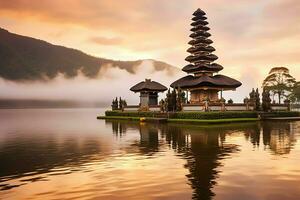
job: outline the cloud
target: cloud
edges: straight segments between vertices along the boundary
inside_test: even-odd
[[[110,106],[112,98],[121,97],[126,99],[129,104],[137,104],[139,100],[139,94],[129,91],[130,87],[147,78],[157,81],[169,88],[169,84],[184,74],[174,70],[171,74],[169,70],[164,70],[156,71],[152,61],[145,61],[135,69],[137,73],[133,74],[123,69],[108,66],[101,68],[98,74],[98,78],[90,79],[79,72],[79,75],[71,79],[66,79],[63,74],[61,74],[51,81],[45,82],[38,81],[32,82],[17,82],[7,81],[3,79],[0,79],[0,91],[1,89],[0,99],[10,99],[45,100],[49,101],[58,100],[64,101],[63,100],[83,102],[94,102],[106,107]],[[164,97],[163,93],[160,97]]]
[[[184,59],[188,54],[186,53],[190,24],[191,14],[197,7],[201,7],[207,14],[216,53],[220,59],[217,61],[226,68],[220,73],[235,77],[249,87],[260,87],[261,80],[273,66],[287,66],[295,77],[300,78],[300,58],[298,54],[300,46],[300,25],[299,21],[300,15],[300,5],[297,0],[269,0],[265,1],[257,0],[232,0],[229,4],[228,0],[189,0],[185,1],[179,0],[124,0],[120,1],[102,0],[68,0],[64,1],[54,0],[43,1],[35,0],[28,1],[24,0],[0,0],[0,17],[6,20],[4,24],[17,32],[60,43],[59,44],[77,48],[92,55],[109,58],[130,60],[134,59],[151,58],[168,62],[176,66],[186,66]],[[65,35],[58,38],[49,33],[55,32],[60,33],[66,30]],[[86,42],[93,38],[95,42]],[[94,39],[98,38],[98,42]]]
[[[81,32],[89,33],[86,38],[74,31],[72,32],[79,37],[75,39],[72,33],[68,33],[70,39],[84,41],[96,35],[100,35],[107,38],[123,38],[124,40],[119,46],[107,51],[105,51],[95,43],[94,44],[98,46],[88,46],[84,43],[79,46],[86,46],[83,50],[89,53],[94,49],[99,49],[92,52],[115,52],[114,55],[107,56],[106,53],[101,54],[105,57],[119,56],[123,60],[123,56],[127,56],[126,60],[131,59],[131,55],[136,54],[135,59],[142,58],[151,58],[158,57],[168,51],[168,47],[174,49],[178,47],[178,43],[184,44],[183,36],[189,29],[177,28],[184,25],[185,18],[189,17],[187,10],[182,10],[178,0],[171,4],[167,1],[141,1],[135,0],[118,2],[120,1],[93,1],[89,0],[85,1],[75,0],[62,2],[57,0],[40,2],[36,0],[29,1],[15,0],[10,1],[0,1],[0,16],[8,18],[18,19],[22,18],[23,22],[17,21],[16,23],[24,23],[24,21],[38,21],[42,22],[40,26],[35,26],[35,30],[41,29],[41,26],[51,26],[55,28],[60,27],[59,31],[64,29],[68,30],[82,28]],[[78,44],[74,40],[74,45]],[[168,8],[174,8],[174,11]],[[64,39],[68,41],[67,36]]]
[[[93,37],[89,39],[89,41],[100,45],[118,45],[122,44],[123,40],[124,39],[116,37],[114,38],[98,37]]]

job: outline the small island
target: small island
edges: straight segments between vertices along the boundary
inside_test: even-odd
[[[202,9],[197,9],[193,14],[191,26],[192,33],[190,36],[192,40],[188,44],[192,46],[186,50],[190,54],[185,60],[190,63],[181,69],[188,74],[188,75],[170,84],[172,91],[165,86],[157,82],[150,79],[146,79],[130,88],[131,92],[140,93],[140,101],[139,105],[127,105],[126,101],[120,98],[113,101],[111,111],[106,111],[105,116],[98,116],[97,119],[119,119],[134,120],[154,122],[215,123],[246,122],[264,120],[296,120],[300,119],[299,112],[295,112],[291,111],[290,102],[287,98],[282,104],[279,92],[279,103],[272,102],[270,95],[271,86],[267,84],[263,84],[263,92],[261,95],[258,89],[253,89],[245,99],[243,103],[234,103],[230,98],[227,102],[223,97],[223,92],[229,90],[234,91],[243,84],[241,82],[225,75],[218,74],[223,68],[223,66],[215,62],[219,58],[213,53],[216,49],[212,46],[213,42],[209,37],[210,36],[206,13]],[[166,98],[158,102],[158,94],[168,90]],[[279,68],[276,72],[284,74],[289,69]],[[270,80],[276,76],[272,73]]]

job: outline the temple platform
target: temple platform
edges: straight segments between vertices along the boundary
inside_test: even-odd
[[[300,119],[300,117],[270,117],[268,118],[269,117],[262,119],[264,120],[279,121],[299,121]]]

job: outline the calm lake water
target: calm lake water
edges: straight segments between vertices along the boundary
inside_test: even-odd
[[[100,109],[36,109],[0,110],[0,199],[107,199],[193,199],[252,200],[256,199],[279,200],[300,199],[300,122],[230,124],[232,125],[213,126],[179,125],[175,124],[163,125],[134,122],[96,120],[96,115],[104,111]]]

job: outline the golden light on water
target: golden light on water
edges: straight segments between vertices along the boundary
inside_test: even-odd
[[[57,197],[65,199],[91,199],[95,198],[118,199],[122,198],[131,199],[155,199],[160,198],[183,199],[198,198],[206,199],[215,196],[216,199],[239,199],[249,197],[256,199],[270,198],[275,199],[292,199],[299,195],[299,186],[300,172],[297,168],[300,162],[299,127],[299,122],[275,123],[268,122],[260,123],[232,124],[219,126],[178,125],[174,124],[165,125],[117,121],[98,121],[90,116],[95,116],[98,110],[90,109],[66,109],[42,110],[1,110],[5,126],[0,127],[1,134],[0,141],[0,156],[2,163],[0,177],[0,194],[3,199],[56,199]],[[30,123],[33,119],[37,125]]]

